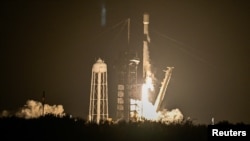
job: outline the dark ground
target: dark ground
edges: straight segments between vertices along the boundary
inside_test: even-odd
[[[143,123],[132,123],[120,122],[116,124],[106,122],[102,124],[98,125],[93,123],[88,123],[84,120],[79,118],[75,118],[65,117],[61,118],[52,116],[46,116],[35,119],[26,119],[14,117],[2,118],[0,120],[1,138],[4,138],[8,140],[74,140],[101,140],[105,141],[109,140],[116,141],[114,140],[125,141],[165,141],[169,140],[173,141],[177,140],[204,141],[208,140],[208,125],[195,125],[190,121],[183,121],[182,123],[166,125],[166,124],[147,121]],[[220,122],[216,124],[220,125],[233,125],[226,121]],[[238,125],[246,125],[243,123],[238,123]]]

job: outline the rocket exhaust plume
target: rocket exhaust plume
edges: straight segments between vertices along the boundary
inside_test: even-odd
[[[183,120],[183,116],[180,110],[178,109],[174,109],[170,111],[166,110],[167,109],[160,110],[161,102],[163,101],[166,91],[168,84],[170,80],[173,69],[173,67],[167,67],[167,70],[165,70],[165,77],[162,83],[161,90],[160,88],[159,94],[158,94],[154,105],[150,102],[148,98],[151,91],[154,91],[154,87],[152,81],[152,76],[147,76],[145,82],[142,87],[142,96],[141,100],[142,104],[142,117],[148,120],[159,121],[160,121],[167,124],[172,123],[177,123],[182,121]]]
[[[152,79],[149,77],[147,77],[146,82],[142,87],[142,117],[148,120],[157,121],[159,121],[167,124],[172,123],[177,123],[182,121],[183,119],[183,115],[179,109],[174,109],[170,111],[169,111],[166,109],[160,110],[159,111],[157,106],[152,104],[149,100],[148,98],[149,94],[150,91],[154,90],[154,88],[152,84]]]

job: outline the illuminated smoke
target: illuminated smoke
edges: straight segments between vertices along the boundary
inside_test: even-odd
[[[165,109],[159,112],[158,113],[158,118],[157,120],[167,124],[172,123],[179,123],[184,120],[182,119],[184,118],[183,115],[179,109],[172,109],[171,111],[167,111],[167,109]]]
[[[24,106],[16,113],[16,116],[19,117],[28,119],[33,118],[37,118],[43,115],[43,106],[41,102],[36,101],[32,100],[28,100]],[[55,105],[51,106],[47,104],[45,104],[44,107],[44,115],[49,114],[51,114],[57,116],[61,116],[66,115],[62,112],[64,112],[63,106],[61,105]]]
[[[152,75],[148,76],[147,75],[145,82],[142,86],[142,96],[141,101],[142,105],[142,114],[141,116],[146,119],[149,120],[155,121],[159,121],[163,123],[169,124],[170,123],[180,123],[183,119],[183,115],[179,109],[174,109],[170,111],[169,111],[165,109],[161,111],[157,112],[157,107],[150,102],[149,100],[149,96],[151,91],[154,91],[153,83],[152,79]]]

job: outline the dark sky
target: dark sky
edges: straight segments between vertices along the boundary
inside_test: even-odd
[[[127,45],[127,32],[125,20],[131,17],[131,46],[142,51],[143,28],[142,19],[143,12],[147,12],[150,16],[149,33],[151,38],[150,55],[154,73],[160,83],[164,77],[163,69],[168,66],[175,66],[165,99],[164,106],[168,109],[179,108],[183,113],[185,117],[191,117],[196,123],[210,123],[212,117],[215,117],[215,121],[226,120],[233,122],[241,122],[250,123],[250,81],[249,77],[250,65],[250,5],[248,1],[230,1],[226,0],[192,1],[146,0],[142,1],[136,0],[121,1],[116,0],[88,1],[80,1],[52,0],[48,1],[38,0],[26,0],[16,1],[2,0],[1,5],[1,72],[0,111],[5,110],[13,111],[24,105],[28,99],[40,101],[42,96],[42,92],[46,91],[46,102],[51,105],[62,104],[66,113],[81,117],[87,118],[89,103],[91,72],[92,66],[97,58],[102,57],[108,65],[109,100],[110,116],[115,119],[116,99],[115,71],[114,67],[119,60],[119,54]],[[104,3],[106,7],[106,26],[101,26],[101,8]]]

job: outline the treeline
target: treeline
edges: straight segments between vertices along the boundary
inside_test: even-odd
[[[89,123],[84,120],[80,118],[61,117],[57,117],[50,115],[42,117],[33,119],[26,119],[14,117],[0,118],[1,139],[2,138],[9,140],[63,140],[78,141],[76,140],[103,141],[164,141],[168,140],[175,141],[181,140],[203,141],[207,141],[207,125],[195,125],[190,121],[185,121],[181,123],[175,124],[171,124],[167,125],[162,123],[146,121],[142,122],[136,122],[127,123],[122,121],[118,123],[103,122],[102,124],[98,125],[94,123]],[[222,122],[219,124],[231,124],[228,122]]]

